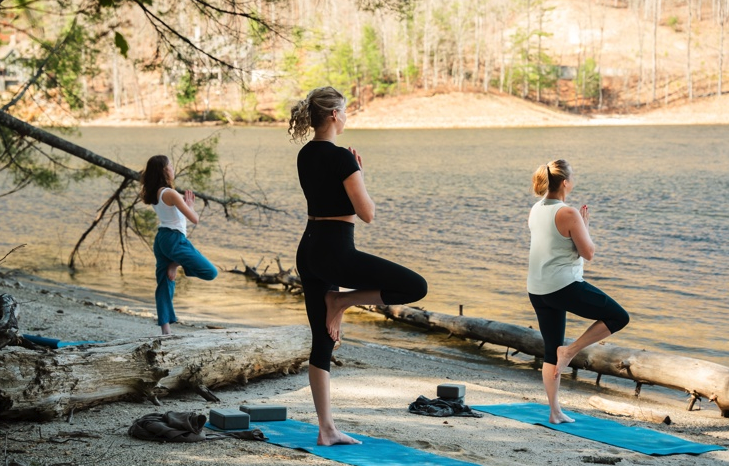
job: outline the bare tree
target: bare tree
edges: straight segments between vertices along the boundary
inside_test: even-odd
[[[653,40],[652,63],[652,102],[655,102],[656,98],[657,78],[657,56],[658,40],[657,33],[658,29],[659,13],[661,6],[661,0],[653,0],[652,10],[653,8]]]
[[[687,32],[687,57],[686,66],[687,80],[688,96],[690,101],[694,100],[693,99],[693,81],[692,76],[691,55],[692,33],[692,0],[687,0],[687,13],[688,17]]]
[[[723,66],[724,44],[724,39],[725,25],[729,16],[729,0],[717,0],[718,19],[720,28],[718,59],[718,68],[717,97],[722,96],[723,80]]]
[[[637,6],[634,10],[638,36],[639,52],[638,75],[638,84],[636,94],[637,100],[636,105],[639,106],[642,104],[642,97],[644,77],[643,58],[644,60],[644,39],[643,22],[640,9]]]

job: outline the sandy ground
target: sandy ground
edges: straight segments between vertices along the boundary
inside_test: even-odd
[[[657,458],[590,441],[544,428],[488,415],[481,418],[435,418],[409,414],[406,407],[420,395],[435,398],[438,383],[461,383],[467,385],[466,401],[469,405],[526,402],[545,403],[539,371],[520,366],[510,366],[493,357],[451,360],[359,341],[347,340],[335,355],[343,364],[332,368],[332,395],[336,421],[342,430],[382,438],[436,454],[484,465],[571,465],[598,464],[643,465],[729,465],[729,451],[713,452],[696,457],[684,455]],[[206,414],[214,407],[236,408],[241,403],[263,402],[286,405],[290,419],[316,423],[305,365],[300,374],[252,380],[247,385],[215,390],[223,402],[213,405],[191,392],[176,393],[162,399],[163,407],[156,407],[150,403],[118,402],[75,413],[70,424],[66,418],[43,423],[0,421],[0,457],[3,465],[313,465],[340,464],[305,453],[260,442],[228,439],[220,441],[185,444],[160,444],[136,440],[127,435],[128,426],[136,419],[151,412],[179,411]],[[21,305],[19,319],[21,333],[41,334],[67,340],[106,340],[154,335],[157,331],[150,310],[134,309],[120,297],[105,296],[80,288],[72,288],[8,272],[0,280],[0,293],[11,293]],[[729,419],[721,418],[715,407],[687,413],[684,402],[654,395],[646,388],[638,400],[628,390],[608,381],[599,387],[564,376],[562,400],[567,409],[603,418],[611,417],[591,408],[586,400],[593,395],[668,412],[673,422],[671,426],[650,424],[622,417],[623,424],[644,426],[698,442],[729,446]],[[94,434],[99,438],[81,438],[59,443],[52,439],[72,430]],[[205,331],[206,322],[175,326],[177,334]]]
[[[449,93],[436,93],[378,99],[372,102],[362,110],[351,114],[346,125],[350,128],[373,129],[387,128],[391,129],[406,128],[487,128],[510,127],[580,126],[620,125],[674,125],[697,124],[729,124],[729,96],[706,99],[690,103],[625,115],[601,115],[592,117],[575,115],[506,95],[453,92]]]

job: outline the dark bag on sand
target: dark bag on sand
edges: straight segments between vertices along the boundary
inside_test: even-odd
[[[157,413],[148,414],[134,421],[128,431],[129,435],[138,439],[165,442],[196,442],[208,440],[218,440],[226,438],[235,438],[249,440],[268,440],[262,432],[258,429],[236,432],[223,432],[207,434],[202,434],[202,430],[206,422],[206,417],[195,413],[185,412],[175,412],[169,411],[165,414]]]
[[[421,395],[413,402],[409,406],[408,410],[412,413],[422,415],[440,417],[456,416],[465,417],[483,417],[483,414],[474,411],[468,406],[464,404],[462,399],[447,399],[437,398],[431,400]]]

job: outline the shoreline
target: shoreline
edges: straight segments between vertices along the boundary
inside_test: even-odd
[[[475,129],[618,126],[729,125],[729,95],[708,98],[694,102],[625,113],[585,115],[572,114],[511,96],[489,93],[450,92],[446,93],[419,94],[382,98],[371,101],[364,107],[348,114],[347,128],[380,130],[391,129]],[[138,119],[122,117],[123,111],[116,114],[78,123],[79,127],[208,127],[256,128],[287,127],[286,121],[267,123],[230,123],[222,121],[195,122],[173,121],[155,123]]]
[[[391,440],[418,449],[464,461],[493,465],[542,465],[548,461],[565,465],[590,463],[586,458],[620,461],[620,465],[641,464],[682,465],[688,461],[697,465],[729,464],[729,451],[712,452],[697,456],[673,455],[659,459],[534,426],[488,415],[481,418],[440,418],[409,415],[406,406],[420,395],[433,398],[438,383],[461,383],[467,385],[466,400],[467,405],[529,402],[546,403],[539,371],[506,364],[491,357],[453,359],[347,338],[335,355],[343,366],[332,365],[332,403],[335,419],[342,430]],[[184,444],[160,444],[128,438],[126,431],[133,420],[151,412],[190,411],[208,415],[210,408],[234,407],[245,402],[268,402],[287,406],[289,418],[316,424],[305,365],[299,374],[251,380],[248,385],[223,387],[214,391],[223,401],[218,404],[207,402],[192,392],[178,392],[161,399],[162,407],[146,403],[122,402],[107,404],[74,413],[72,425],[63,418],[44,423],[0,421],[0,433],[7,434],[6,456],[22,464],[58,462],[61,457],[64,464],[149,465],[247,464],[326,465],[340,464],[323,458],[261,442],[230,440]],[[67,286],[20,273],[0,273],[0,293],[11,293],[18,301],[20,333],[33,333],[65,340],[106,340],[156,336],[158,330],[150,312],[139,312],[119,297],[83,288],[70,293]],[[562,399],[565,409],[672,434],[688,440],[729,447],[729,419],[721,418],[716,409],[687,412],[683,401],[666,399],[647,388],[638,399],[609,379],[600,386],[563,377]],[[590,407],[586,399],[594,395],[669,413],[674,424],[668,426],[609,416]],[[58,444],[45,440],[69,431],[83,431],[100,437]],[[222,325],[218,322],[195,321],[173,327],[176,334],[203,331],[207,325]],[[230,328],[243,326],[221,323]]]

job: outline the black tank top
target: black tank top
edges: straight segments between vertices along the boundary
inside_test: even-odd
[[[360,168],[353,154],[347,149],[338,146],[328,141],[309,141],[299,152],[297,161],[299,180],[307,201],[307,207],[308,215],[318,217],[330,217],[350,215],[355,215],[355,210],[344,188],[343,181]]]

